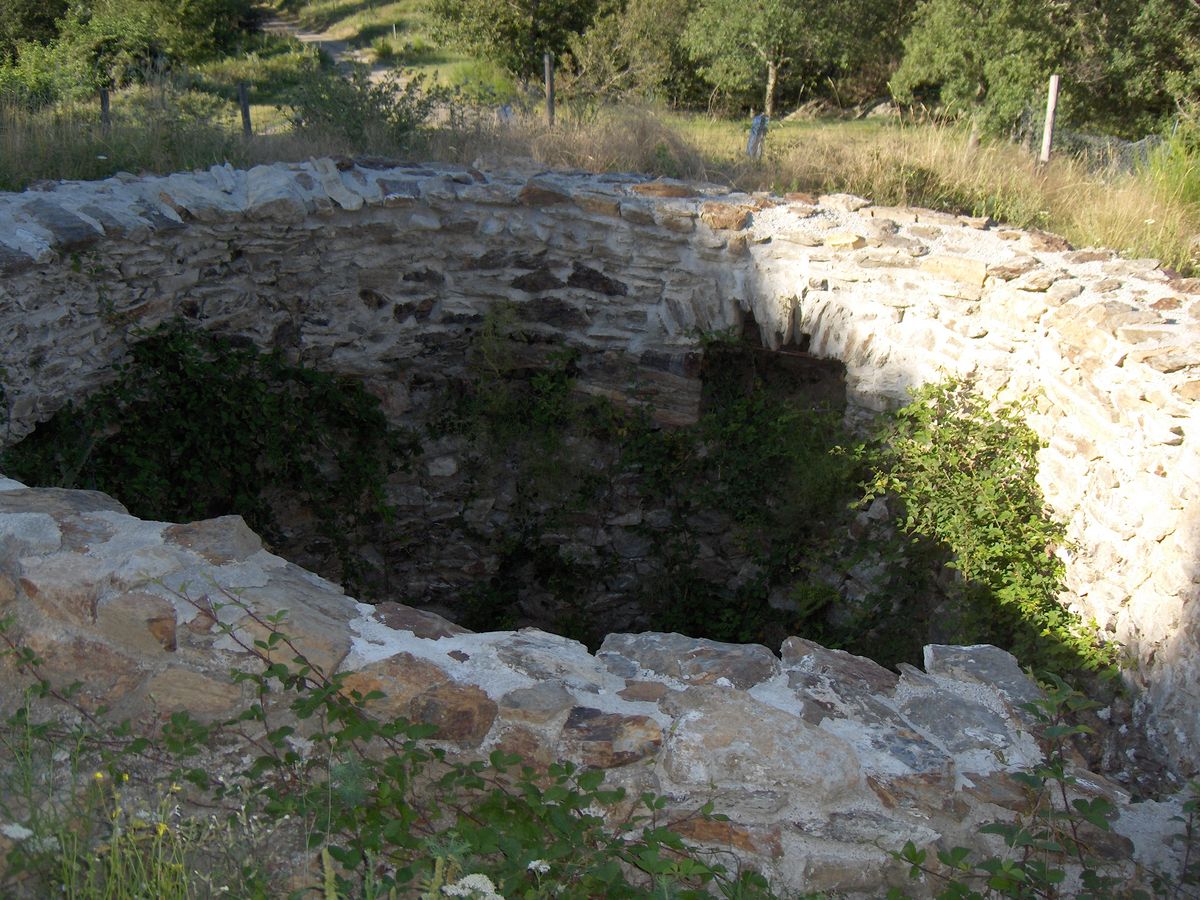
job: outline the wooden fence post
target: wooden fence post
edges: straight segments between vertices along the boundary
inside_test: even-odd
[[[110,96],[107,88],[100,88],[100,119],[102,130],[107,133],[111,127],[110,102]]]
[[[1048,90],[1047,105],[1039,164],[1047,164],[1050,158],[1060,78],[1058,74],[1052,74],[1050,78]]]
[[[244,81],[239,81],[237,86],[238,96],[238,100],[241,112],[243,131],[244,136],[248,138],[253,136],[249,97],[249,91],[248,84]]]
[[[554,63],[552,54],[546,51],[543,56],[545,81],[547,125],[553,127],[555,119]]]

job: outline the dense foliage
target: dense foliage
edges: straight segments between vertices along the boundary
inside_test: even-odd
[[[565,50],[571,36],[582,32],[594,17],[597,7],[596,0],[516,0],[501,4],[488,0],[433,0],[430,7],[438,34],[444,39],[495,62],[522,79],[537,78],[543,70],[543,54],[547,52],[557,55]]]
[[[1059,604],[1064,566],[1056,552],[1065,540],[1063,527],[1049,515],[1036,480],[1039,438],[1023,420],[1024,407],[1013,403],[993,405],[967,382],[945,381],[914,390],[912,402],[888,419],[868,454],[876,474],[868,486],[868,498],[888,493],[904,506],[899,523],[903,531],[934,552],[949,552],[947,564],[959,574],[950,603],[936,611],[953,643],[993,643],[1006,648],[1035,669],[1067,674],[1107,670],[1115,663],[1113,647],[1100,644],[1096,632]]]
[[[900,100],[930,99],[942,103],[950,111],[970,114],[987,130],[1006,134],[1018,128],[1023,114],[1036,113],[1049,75],[1059,73],[1063,80],[1061,114],[1063,121],[1139,134],[1176,114],[1180,106],[1200,96],[1200,6],[1188,0],[1108,0],[1098,3],[1069,0],[1052,4],[1033,0],[926,0],[917,10],[905,43],[903,60],[890,86]]]

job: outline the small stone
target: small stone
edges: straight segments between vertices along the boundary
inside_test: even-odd
[[[836,232],[825,236],[823,243],[826,247],[837,250],[853,250],[861,248],[866,245],[866,239],[862,236],[857,234],[846,232]]]
[[[452,456],[447,455],[433,458],[426,463],[426,470],[428,475],[433,478],[448,478],[453,476],[458,473],[459,468],[457,460]]]
[[[543,682],[532,687],[513,690],[505,694],[499,701],[500,714],[507,720],[513,720],[531,724],[545,724],[559,717],[576,704],[575,697],[561,685],[553,682]]]
[[[1040,263],[1035,258],[1028,256],[1019,256],[1007,262],[987,266],[987,277],[997,278],[1006,281],[1010,281],[1039,267]]]
[[[1172,311],[1180,309],[1183,304],[1181,299],[1177,297],[1164,297],[1150,304],[1150,308],[1160,311]]]
[[[987,265],[983,261],[964,257],[939,255],[922,258],[919,269],[934,275],[951,279],[973,287],[982,288],[987,274]]]
[[[646,197],[667,198],[688,198],[697,196],[697,190],[683,183],[662,181],[654,181],[645,183],[637,184],[630,186],[633,192]]]
[[[790,202],[804,204],[808,206],[816,206],[819,202],[816,194],[805,192],[787,192],[784,196],[785,200]]]
[[[466,629],[434,613],[390,601],[386,601],[376,605],[370,614],[370,618],[390,628],[400,631],[410,632],[417,638],[429,640],[438,640],[442,638],[471,633]]]
[[[216,566],[243,560],[262,550],[262,540],[245,522],[241,516],[230,515],[183,525],[170,525],[163,532],[164,541],[178,545],[198,554]]]
[[[1013,655],[997,647],[990,645],[960,646],[931,644],[924,647],[924,666],[927,673],[946,676],[993,688],[1001,692],[1014,703],[1032,702],[1041,698],[1042,692],[1022,669]]]
[[[413,698],[409,707],[409,716],[413,721],[436,726],[438,730],[433,739],[462,743],[471,746],[478,746],[491,728],[497,714],[497,705],[479,687],[447,681],[432,687]]]
[[[1031,229],[1027,234],[1030,246],[1036,252],[1066,252],[1072,249],[1071,245],[1065,238],[1039,229]]]
[[[518,202],[530,206],[543,206],[561,203],[570,202],[571,197],[560,189],[550,184],[533,179],[530,179],[517,195]]]
[[[852,213],[871,206],[871,200],[855,195],[846,193],[834,193],[836,194],[821,195],[818,199],[818,205],[831,209]]]
[[[635,680],[627,683],[626,687],[617,693],[619,697],[634,702],[656,702],[669,693],[670,689],[660,682],[641,681]]]
[[[605,769],[626,765],[644,758],[656,752],[662,745],[663,737],[661,729],[655,721],[644,715],[621,715],[587,707],[576,707],[571,710],[561,735],[560,754],[587,766]]]
[[[748,206],[710,201],[704,203],[701,208],[701,220],[713,230],[742,230],[748,225],[753,209]]]
[[[408,715],[410,701],[425,689],[449,680],[449,676],[444,670],[430,662],[403,652],[363,667],[344,676],[342,684],[346,694],[356,690],[361,696],[378,690],[384,694],[383,698],[370,701],[369,709],[391,718]]]
[[[783,856],[780,826],[747,826],[728,821],[693,816],[689,816],[674,825],[673,830],[690,842],[717,846],[723,849],[734,848],[744,853],[775,859]]]
[[[542,266],[532,271],[516,277],[510,283],[512,287],[529,293],[535,293],[559,289],[565,286],[564,282],[560,279],[546,266]]]
[[[1019,290],[1030,292],[1044,292],[1048,290],[1062,277],[1062,273],[1044,269],[1037,269],[1017,278],[1013,286]]]
[[[626,296],[629,288],[623,283],[607,276],[598,270],[582,264],[577,261],[573,263],[573,270],[567,281],[567,286],[579,288],[608,296]]]
[[[619,201],[607,195],[587,194],[580,193],[573,196],[574,202],[583,211],[594,214],[612,217],[619,217],[621,213],[621,205]]]
[[[641,668],[689,684],[716,684],[723,681],[731,687],[746,689],[774,677],[780,670],[779,660],[764,646],[749,644],[731,644],[673,634],[646,633],[637,635],[623,634],[608,634],[596,656],[608,663],[611,656],[631,661]]]

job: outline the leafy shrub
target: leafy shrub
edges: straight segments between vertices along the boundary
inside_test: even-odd
[[[991,642],[1010,650],[1028,665],[1060,674],[1114,670],[1115,650],[1100,643],[1095,627],[1086,625],[1057,602],[1065,567],[1054,551],[1065,541],[1063,526],[1049,516],[1036,480],[1039,437],[1024,423],[1021,403],[990,404],[968,381],[947,380],[913,390],[911,403],[894,413],[880,430],[867,457],[876,473],[867,486],[866,500],[888,493],[903,504],[899,526],[916,541],[926,541],[950,554],[948,565],[960,574],[955,609],[941,611],[952,618],[955,643]]]
[[[406,147],[443,97],[443,92],[436,89],[426,89],[423,76],[406,73],[388,72],[381,81],[373,82],[367,69],[360,66],[353,69],[348,78],[332,73],[307,80],[295,88],[292,102],[294,126],[299,130],[341,137],[356,147],[397,150]]]

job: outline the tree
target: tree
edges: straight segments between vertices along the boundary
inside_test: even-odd
[[[569,39],[574,74],[567,87],[577,93],[591,97],[610,98],[633,94],[664,100],[673,106],[702,98],[708,92],[682,42],[682,36],[697,0],[621,0],[601,9],[593,22],[583,34]]]
[[[890,84],[894,97],[908,103],[925,93],[935,95],[949,112],[970,114],[983,129],[997,133],[1011,130],[1047,80],[1066,58],[1068,10],[1065,3],[1040,0],[929,0],[916,11],[912,29],[905,43],[904,57]]]
[[[548,51],[557,55],[566,51],[570,37],[582,33],[593,20],[597,11],[597,0],[433,0],[430,7],[435,34],[439,39],[491,60],[522,80],[534,79],[541,71],[543,54]]]
[[[781,78],[790,77],[808,86],[839,67],[848,36],[846,32],[855,18],[854,3],[831,3],[820,0],[701,0],[684,33],[684,42],[704,77],[718,88],[740,90],[763,86],[763,106],[768,115],[774,115]]]
[[[1011,132],[1024,112],[1039,105],[1049,74],[1059,73],[1064,83],[1058,111],[1062,121],[1136,135],[1157,127],[1189,99],[1200,95],[1200,4],[1195,0],[927,0],[916,12],[901,64],[890,84],[894,96],[904,102],[933,97],[950,112],[970,115],[983,129],[1000,134]]]
[[[57,20],[66,13],[68,5],[67,0],[5,0],[0,6],[0,64],[15,60],[20,42],[28,41],[46,44],[53,40],[58,31]]]

